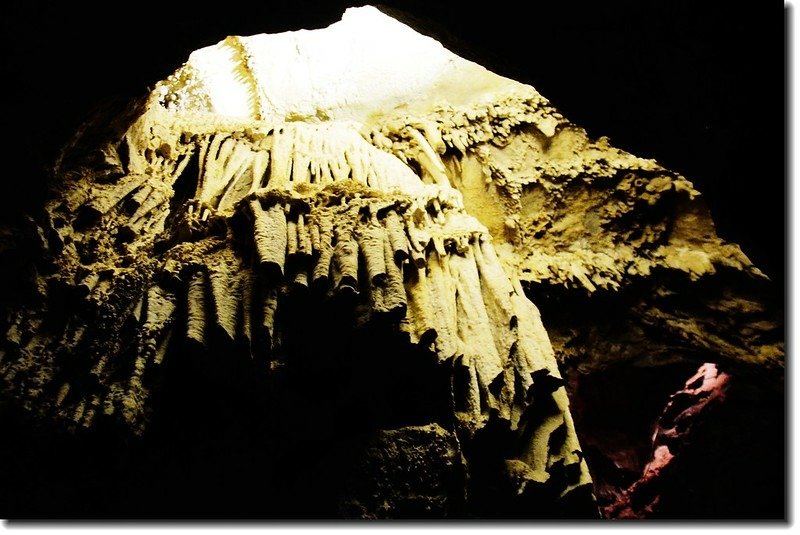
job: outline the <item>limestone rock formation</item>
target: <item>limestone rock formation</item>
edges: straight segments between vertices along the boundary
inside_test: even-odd
[[[235,36],[191,54],[186,63],[126,111],[89,120],[56,161],[51,199],[30,230],[40,249],[35,298],[7,315],[0,367],[4,400],[78,435],[127,435],[139,442],[184,418],[197,425],[228,418],[217,402],[259,430],[260,447],[271,456],[262,485],[274,500],[260,511],[266,516],[443,517],[598,516],[589,469],[569,405],[566,382],[621,363],[636,365],[710,361],[782,374],[783,345],[774,313],[759,303],[758,292],[767,279],[736,246],[719,239],[697,192],[685,177],[590,137],[556,110],[533,88],[493,74],[373,8],[352,9],[326,30],[245,37]],[[586,299],[593,314],[568,307],[543,319],[536,305]],[[615,300],[625,298],[623,330],[596,304]],[[293,468],[301,449],[320,461]]]

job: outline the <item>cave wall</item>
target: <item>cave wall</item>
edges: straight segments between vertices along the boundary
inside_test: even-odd
[[[70,445],[63,450],[78,455],[71,457],[50,457],[49,465],[62,475],[58,477],[66,491],[49,495],[46,500],[37,503],[43,492],[32,483],[28,494],[14,492],[13,511],[29,512],[35,516],[63,510],[67,516],[91,514],[88,510],[73,506],[85,499],[107,504],[107,511],[112,514],[129,511],[133,516],[151,511],[153,515],[171,515],[183,511],[189,516],[201,515],[202,511],[214,511],[217,514],[242,514],[256,510],[267,516],[379,516],[392,513],[381,511],[380,504],[366,505],[375,489],[363,489],[363,482],[351,482],[342,472],[361,469],[374,473],[380,463],[353,459],[348,453],[354,450],[381,452],[383,435],[365,436],[364,429],[397,428],[399,426],[409,428],[408,441],[402,443],[401,452],[392,454],[392,458],[409,459],[420,455],[434,460],[436,478],[448,482],[444,484],[424,480],[428,475],[421,472],[419,479],[409,483],[429,490],[412,504],[400,493],[390,501],[396,515],[418,516],[464,515],[467,509],[478,516],[526,517],[592,515],[583,505],[559,510],[557,508],[532,509],[529,502],[514,503],[509,490],[499,488],[508,483],[494,476],[499,470],[513,475],[522,469],[517,466],[476,466],[468,496],[480,496],[478,503],[471,504],[458,489],[465,487],[462,460],[447,428],[454,424],[449,420],[446,400],[441,399],[441,385],[448,382],[429,366],[433,356],[417,355],[418,365],[403,361],[403,366],[391,366],[391,355],[384,362],[371,360],[368,343],[361,342],[362,348],[332,349],[322,342],[308,342],[309,333],[300,328],[295,338],[305,347],[303,353],[310,358],[287,364],[285,368],[278,365],[277,374],[288,374],[285,384],[293,385],[290,393],[274,386],[268,387],[253,376],[248,364],[241,366],[231,360],[223,361],[221,368],[218,351],[208,351],[208,348],[182,348],[181,353],[190,356],[182,364],[170,364],[157,381],[168,381],[175,386],[163,399],[156,398],[160,411],[167,415],[152,436],[171,437],[159,445],[158,440],[135,448],[118,447],[112,441],[117,439],[82,439],[88,441],[85,448],[75,444],[68,431],[46,429],[33,431],[27,416],[17,414],[15,408],[7,408],[9,426],[18,425],[20,438],[6,443],[10,452],[38,452],[43,433],[48,440],[64,440]],[[769,363],[781,360],[781,350],[770,350],[782,341],[782,262],[777,253],[782,250],[782,224],[775,224],[781,211],[772,209],[773,206],[781,208],[776,192],[778,188],[770,179],[754,191],[742,196],[742,208],[736,209],[736,203],[728,200],[740,186],[718,187],[708,176],[722,176],[724,165],[708,171],[709,161],[729,161],[730,158],[713,158],[714,151],[723,152],[719,145],[725,145],[725,152],[732,143],[744,143],[749,139],[748,150],[738,152],[741,156],[754,152],[772,137],[764,131],[764,122],[737,130],[736,136],[728,134],[729,125],[744,119],[737,115],[733,120],[728,113],[723,115],[722,103],[715,102],[712,108],[726,118],[713,124],[711,136],[714,142],[703,145],[712,155],[705,151],[687,164],[708,172],[691,175],[695,186],[711,206],[711,213],[700,210],[693,224],[708,226],[711,214],[723,237],[726,230],[738,227],[741,233],[732,240],[742,243],[745,253],[774,280],[769,282],[758,274],[754,279],[738,273],[747,264],[734,250],[732,266],[715,268],[712,280],[702,279],[704,268],[691,272],[694,263],[678,261],[673,268],[688,275],[664,273],[656,269],[654,275],[643,283],[635,283],[631,289],[623,282],[621,291],[608,281],[625,279],[612,269],[602,273],[598,280],[588,279],[593,288],[587,300],[586,290],[589,289],[581,277],[570,272],[565,278],[560,272],[571,269],[573,259],[554,264],[563,266],[553,271],[535,272],[527,278],[522,276],[525,292],[542,310],[542,319],[567,380],[566,388],[574,397],[583,388],[605,381],[605,374],[626,385],[626,382],[640,384],[642,381],[658,380],[657,392],[647,391],[650,407],[632,430],[621,423],[627,446],[604,442],[608,427],[580,437],[583,444],[597,436],[597,466],[603,466],[607,459],[631,446],[637,451],[635,462],[621,467],[624,473],[620,482],[620,466],[605,475],[595,470],[595,495],[599,495],[597,481],[608,478],[614,488],[605,495],[617,498],[634,482],[638,472],[646,472],[646,464],[656,447],[649,438],[670,395],[681,389],[683,382],[690,378],[703,362],[715,362],[737,381],[747,382],[754,369],[768,378],[756,380],[749,394],[739,394],[740,401],[748,396],[765,397],[759,393],[763,388],[774,389],[775,366]],[[777,456],[762,473],[770,474],[754,488],[770,488],[770,492],[760,492],[761,500],[721,500],[704,510],[687,509],[687,503],[707,503],[718,487],[705,480],[694,479],[686,483],[685,475],[676,480],[698,488],[700,499],[669,505],[669,497],[678,493],[666,491],[667,499],[660,502],[668,504],[661,513],[657,509],[654,514],[698,517],[731,515],[735,509],[745,517],[780,517],[778,485],[779,473]],[[662,100],[650,105],[652,114],[659,118],[656,131],[649,127],[646,135],[640,133],[635,140],[626,138],[624,127],[619,135],[629,140],[626,150],[637,147],[639,139],[653,139],[653,149],[642,149],[647,156],[656,155],[657,147],[693,145],[677,134],[670,136],[670,119],[673,121],[672,132],[685,129],[692,119],[686,117],[685,100],[679,106],[663,104],[678,100],[674,95],[663,98],[664,89],[652,90],[635,89],[633,85],[620,93],[630,95],[662,95]],[[752,452],[776,451],[783,437],[776,429],[782,418],[780,409],[781,390],[767,397],[770,401],[763,409],[743,401],[736,402],[747,407],[747,415],[762,413],[776,414],[758,435],[765,438],[741,454],[730,454],[720,466],[738,466],[735,462]],[[681,61],[667,61],[668,71],[696,68],[700,61],[717,59],[721,53],[712,40],[722,34],[724,38],[745,15],[733,12],[731,25],[706,35],[707,28],[701,22],[693,22],[691,36],[700,40],[702,52],[697,60],[686,59],[690,67],[680,67]],[[519,223],[506,224],[508,214],[499,210],[495,217],[482,213],[478,218],[495,236],[517,246],[524,241],[541,238],[529,220],[523,220],[523,228],[530,236],[514,230]],[[504,429],[492,430],[492,438],[475,440],[474,451],[469,454],[478,459],[503,458],[511,447]],[[665,194],[663,213],[656,212],[654,222],[646,222],[642,243],[659,244],[659,233],[674,230],[658,220],[676,212],[685,213],[684,204]],[[739,79],[748,83],[726,85],[725,104],[735,97],[736,92],[759,93],[767,90],[769,84],[754,84],[752,72],[759,68],[749,64],[736,72]],[[575,228],[566,218],[577,217],[567,209],[560,213],[557,206],[550,208],[551,219],[566,221],[563,227],[571,232],[547,234],[556,249],[576,237],[570,234]],[[641,171],[649,178],[661,172],[660,168],[647,169],[645,164],[628,162],[616,168],[589,171],[590,175],[617,181],[621,178],[621,167],[630,173],[636,166],[645,166]],[[290,490],[263,498],[246,490],[259,485],[259,476],[287,482],[283,488]],[[682,28],[682,18],[688,8],[680,6],[665,13],[672,14],[655,34],[672,36],[675,28]],[[615,112],[615,125],[626,117],[641,117],[629,109],[639,100],[627,98],[624,114],[622,105],[598,106],[593,100],[592,109],[609,109]],[[127,484],[138,490],[125,509],[104,491],[106,484],[123,492]],[[499,182],[494,194],[502,197],[512,189],[513,182],[501,166],[494,166],[495,178]],[[749,157],[744,156],[742,165],[725,178],[735,184],[745,184],[746,169],[757,168]],[[15,467],[15,482],[27,479],[34,469],[45,473],[43,468],[32,468],[38,458],[30,453],[31,462]],[[176,493],[186,496],[181,505],[167,506],[155,498],[164,494],[164,488],[177,489]],[[611,128],[603,124],[594,127],[591,121],[581,121],[585,116],[568,112],[569,117],[593,132],[608,134]],[[760,214],[757,208],[746,227],[741,226],[743,219],[724,215],[730,210],[741,214],[746,200],[747,213],[754,213],[754,205],[762,204],[764,211]],[[269,441],[277,428],[301,438],[289,445]],[[89,165],[108,171],[107,180],[117,179],[114,162],[103,161],[102,157]],[[123,93],[130,88],[124,81],[130,74],[112,76],[106,72],[105,79],[114,81],[111,86]],[[161,488],[150,479],[160,472],[157,467],[168,467],[170,485]],[[203,489],[231,488],[222,504],[209,498]],[[120,117],[126,126],[124,110],[131,109],[120,105],[101,111],[100,117]],[[282,417],[263,408],[275,405],[275,399],[291,407]],[[389,476],[393,483],[376,482],[380,491],[392,495],[399,476]],[[14,291],[6,294],[21,300],[31,297],[24,292],[29,285],[14,285]],[[643,39],[655,50],[663,50],[656,37],[645,38],[641,34],[626,35],[629,38]],[[567,162],[566,168],[547,170],[547,176],[559,176],[575,168],[576,162]],[[36,150],[33,160],[37,160],[48,143],[20,149],[20,154]],[[107,466],[115,466],[114,477],[99,475],[100,458]],[[268,444],[268,456],[273,460],[265,463],[262,451],[253,451],[253,443]],[[85,481],[80,497],[69,496],[74,481]],[[321,353],[339,353],[343,356],[334,365],[320,357]],[[375,381],[375,377],[396,377],[396,374],[403,373],[402,389],[394,381]],[[82,476],[74,459],[81,458],[88,473],[98,474],[95,478]],[[606,15],[608,19],[600,19],[618,29],[623,16]],[[501,35],[505,37],[486,38],[489,43],[509,43],[508,34],[515,34],[506,30]],[[497,60],[497,49],[488,53],[501,65],[516,61],[510,55]],[[637,183],[635,187],[626,187],[633,198],[642,195],[636,188],[647,189],[647,184]],[[569,63],[557,55],[544,63],[552,67]],[[624,11],[628,16],[649,20],[650,12]],[[148,55],[147,66],[140,66],[142,70],[155,68],[151,59],[162,56],[154,52]],[[719,95],[712,90],[702,93],[701,106],[709,106],[709,94]],[[681,111],[676,115],[685,121],[679,124],[675,118],[662,117],[677,108]],[[647,80],[652,85],[666,74],[654,73]],[[578,87],[573,78],[561,77],[565,86]],[[345,331],[351,317],[338,311],[334,315],[341,315]],[[331,392],[330,374],[336,374],[338,386]],[[591,145],[595,137],[582,134],[577,137]],[[603,102],[613,102],[616,97],[600,92]],[[715,432],[730,436],[722,425],[718,431],[703,431],[715,437]],[[687,466],[703,465],[690,454]],[[64,138],[77,122],[76,115],[70,126],[64,126]],[[489,161],[503,161],[504,155],[490,154]],[[466,158],[459,163],[462,172],[471,165]],[[84,91],[75,92],[75,99],[88,99]],[[507,16],[499,17],[507,25],[517,24]],[[251,406],[244,414],[238,414],[240,404]],[[15,252],[20,239],[9,240],[15,245],[6,250]],[[34,112],[43,114],[44,104],[32,107]],[[738,480],[739,487],[748,488],[748,479]],[[567,208],[574,199],[567,188]],[[583,229],[590,234],[593,223],[590,220]],[[777,100],[764,99],[764,106],[774,105]],[[621,146],[618,135],[611,134],[616,146]],[[533,84],[540,89],[548,87],[544,81]],[[358,408],[365,405],[371,408],[365,415]],[[758,167],[759,171],[770,176],[780,176]],[[34,123],[20,119],[23,129]],[[361,370],[361,376],[351,376],[353,368]],[[757,46],[768,46],[768,39],[758,41]],[[168,70],[147,79],[163,78]],[[558,99],[555,101],[563,111],[570,110],[568,102],[565,110]],[[727,200],[715,206],[715,196]],[[664,485],[664,488],[680,488],[680,484]],[[183,60],[181,58],[170,63],[170,69]],[[606,32],[590,25],[591,32]],[[605,418],[613,419],[608,413],[598,410]],[[578,33],[572,26],[567,26],[567,32]],[[415,440],[425,440],[425,450]],[[730,77],[730,68],[719,78]],[[64,142],[58,139],[51,145],[52,148]],[[298,306],[298,317],[303,317],[302,307]],[[662,58],[671,57],[667,52],[660,52]],[[529,151],[532,141],[523,141]],[[691,200],[690,186],[684,192]],[[587,265],[597,264],[593,259],[586,260]],[[718,62],[725,67],[733,60]],[[528,204],[537,202],[533,193]],[[660,198],[662,190],[656,190],[654,196]],[[12,272],[16,277],[7,280],[19,280],[19,273]],[[391,466],[380,466],[391,474]],[[28,66],[16,63],[23,72]],[[669,173],[668,182],[678,178]],[[588,154],[585,144],[578,149]],[[30,99],[30,95],[19,95],[20,99]],[[264,403],[252,403],[253,396]],[[721,473],[730,474],[730,470],[720,468]],[[695,473],[693,468],[686,468],[686,473]],[[587,28],[576,22],[574,28]],[[36,55],[36,48],[25,53]],[[25,54],[14,54],[14,58],[25,57]],[[576,413],[576,420],[580,422],[581,412]],[[748,496],[755,496],[752,485]],[[122,55],[126,49],[123,46],[118,49]],[[578,196],[583,185],[576,186]],[[688,293],[695,299],[683,299]],[[573,49],[566,45],[564,54]],[[429,380],[420,380],[419,376],[430,377]],[[109,132],[91,135],[102,137]],[[564,16],[556,10],[553,16]],[[28,235],[36,241],[35,232]],[[564,95],[570,95],[570,90],[563,90]],[[30,25],[33,17],[24,20]],[[195,414],[186,421],[186,414]],[[551,225],[541,227],[552,231]],[[98,76],[92,71],[87,77]],[[464,198],[469,209],[469,197]],[[85,45],[93,48],[94,41]],[[703,141],[703,134],[695,134]],[[112,45],[105,50],[116,50]],[[625,37],[616,37],[621,43]],[[699,115],[707,121],[708,115]],[[21,158],[27,164],[30,158]],[[586,217],[577,218],[586,223]],[[719,421],[729,417],[723,414]],[[240,486],[236,481],[248,483]],[[541,213],[541,203],[536,206]],[[86,160],[78,158],[86,166]],[[209,476],[200,476],[205,471]]]

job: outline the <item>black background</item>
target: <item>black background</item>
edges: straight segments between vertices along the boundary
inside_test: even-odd
[[[694,0],[662,2],[508,2],[382,2],[433,22],[448,47],[500,73],[533,85],[572,121],[586,128],[593,137],[605,135],[617,146],[684,174],[703,192],[723,238],[740,243],[747,255],[783,288],[784,275],[787,162],[785,7],[776,1],[716,2]],[[192,50],[218,42],[226,36],[323,27],[339,19],[344,7],[364,2],[134,2],[104,3],[94,7],[75,2],[46,2],[5,1],[0,8],[4,140],[0,149],[4,161],[2,207],[5,216],[40,204],[44,181],[44,169],[93,106],[106,99],[139,95],[180,66]]]

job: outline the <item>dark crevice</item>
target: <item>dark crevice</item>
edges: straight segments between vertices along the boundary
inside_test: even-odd
[[[169,214],[165,223],[165,229],[170,229],[183,208],[187,201],[193,198],[197,189],[199,176],[199,149],[195,149],[189,157],[190,159],[180,176],[176,179],[172,187],[174,193],[169,202]]]

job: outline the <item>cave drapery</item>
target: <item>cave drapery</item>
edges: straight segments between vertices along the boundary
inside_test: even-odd
[[[347,10],[341,21],[321,31],[229,38],[191,54],[187,62],[145,96],[121,108],[106,108],[82,126],[54,164],[52,192],[41,215],[18,233],[39,247],[30,300],[7,314],[0,372],[5,404],[62,429],[70,448],[104,449],[123,441],[134,453],[106,453],[117,468],[131,459],[158,458],[143,474],[121,478],[140,492],[124,506],[106,501],[107,514],[155,510],[159,514],[248,514],[267,517],[577,517],[689,515],[675,496],[686,434],[708,432],[701,419],[723,398],[746,399],[753,391],[738,394],[734,382],[757,369],[754,391],[778,399],[784,355],[780,321],[764,296],[770,280],[735,245],[719,238],[698,190],[682,175],[617,148],[571,123],[532,87],[491,73],[375,8]],[[674,377],[640,418],[635,441],[597,425],[585,399],[622,368],[626,389],[654,370]],[[59,499],[15,503],[13,511],[49,513]],[[179,504],[159,503],[160,493],[181,492]],[[696,384],[698,377],[720,378],[709,391]],[[219,504],[219,489],[237,488]],[[218,461],[205,478],[196,471]]]

